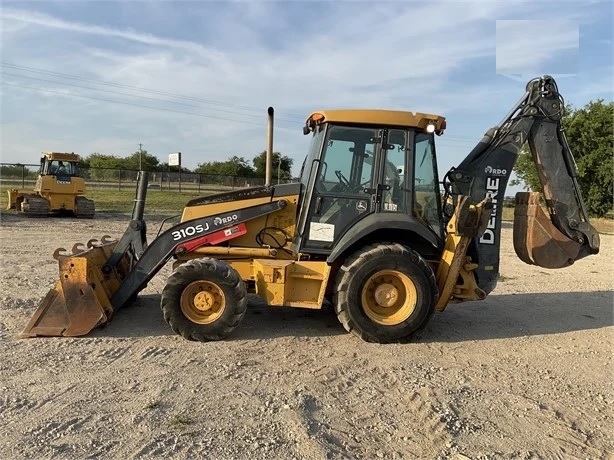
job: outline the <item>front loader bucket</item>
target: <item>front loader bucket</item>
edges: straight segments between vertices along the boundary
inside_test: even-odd
[[[108,237],[103,237],[101,243],[91,239],[85,248],[78,244],[73,247],[72,255],[61,254],[66,250],[60,248],[55,251],[54,256],[59,263],[59,279],[54,287],[46,295],[22,332],[20,338],[43,336],[83,336],[95,328],[104,325],[112,318],[113,310],[110,299],[121,283],[120,274],[128,268],[129,260],[125,256],[118,267],[106,275],[102,269],[117,242],[109,242]]]
[[[536,192],[518,192],[516,196],[513,233],[513,242],[515,251],[519,258],[525,263],[551,269],[563,268],[572,265],[580,253],[581,244],[571,239],[559,231],[545,214],[540,205],[540,194]]]

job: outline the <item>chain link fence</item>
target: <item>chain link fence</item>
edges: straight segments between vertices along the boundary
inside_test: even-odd
[[[220,175],[211,175],[173,171],[162,172],[157,171],[149,173],[149,190],[174,191],[193,193],[211,193],[236,190],[235,189],[264,185],[265,179],[261,178]],[[96,189],[135,190],[138,172],[134,170],[98,168],[80,168],[80,174],[86,181],[87,188]],[[0,163],[0,186],[4,187],[30,189],[34,187],[38,175],[39,164]],[[278,180],[273,176],[272,183],[288,183],[292,180]]]

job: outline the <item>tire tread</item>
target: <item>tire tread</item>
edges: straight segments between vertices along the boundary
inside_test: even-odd
[[[238,272],[225,262],[212,258],[206,257],[198,259],[193,259],[179,266],[169,277],[162,293],[161,306],[164,318],[174,332],[188,340],[195,341],[215,341],[224,339],[240,324],[247,310],[247,294],[245,285]],[[204,325],[193,323],[183,316],[179,303],[179,298],[184,286],[195,279],[212,280],[222,288],[226,296],[227,308],[231,308],[231,313],[208,325]]]
[[[391,242],[384,242],[367,245],[351,255],[340,268],[336,280],[336,301],[334,305],[338,319],[346,331],[358,337],[367,342],[376,343],[388,343],[392,341],[360,329],[352,319],[348,310],[349,306],[348,295],[351,279],[360,267],[371,260],[391,255],[398,255],[409,260],[419,268],[425,275],[432,294],[430,305],[426,316],[418,327],[406,336],[391,342],[405,342],[416,336],[423,330],[435,311],[434,307],[439,298],[439,294],[434,273],[428,264],[417,252],[402,244]]]

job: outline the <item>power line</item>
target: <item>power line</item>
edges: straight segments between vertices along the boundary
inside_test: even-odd
[[[67,97],[74,97],[118,104],[148,109],[157,110],[180,114],[189,115],[219,120],[248,124],[256,126],[262,126],[261,123],[252,122],[244,120],[233,119],[203,114],[195,112],[188,112],[134,103],[83,95],[43,88],[22,85],[1,81],[2,85],[15,87],[34,91],[58,94]],[[465,148],[475,145],[469,141],[451,138],[442,138],[438,141],[438,145],[446,147],[452,147]],[[300,126],[297,122],[294,126]],[[236,114],[240,116],[242,114]]]
[[[64,92],[15,84],[2,81],[1,84],[7,86],[19,87],[20,88],[38,91],[58,94],[69,97],[75,97],[94,100],[119,104],[130,106],[159,110],[175,113],[196,116],[213,119],[235,122],[260,126],[263,124],[259,123],[213,116],[192,112],[186,112],[159,107],[156,107],[133,103],[119,101],[117,100],[100,98]]]
[[[167,96],[179,99],[189,100],[204,103],[229,107],[248,111],[261,112],[261,108],[246,106],[201,98],[174,93],[144,88],[101,80],[93,79],[76,75],[67,74],[39,69],[31,67],[17,65],[5,62],[0,62],[0,66],[18,70],[75,80],[93,83],[120,88],[133,90],[147,93]],[[293,118],[297,118],[304,122],[305,117],[300,115],[279,111],[278,113],[287,115]]]
[[[69,97],[75,97],[105,102],[109,102],[123,105],[170,112],[180,114],[190,115],[213,119],[253,125],[261,127],[261,123],[222,117],[195,112],[182,111],[161,107],[146,105],[112,99],[101,98],[43,88],[21,85],[2,81],[2,85],[16,87],[24,89],[57,94]],[[183,105],[184,106],[205,109],[205,107],[196,105],[164,100],[126,93],[90,87],[64,82],[60,82],[6,72],[1,72],[5,75],[20,77],[51,83],[63,85],[73,86],[78,88],[87,89],[149,100],[159,102]],[[467,141],[459,136],[448,136],[439,140],[438,145],[445,147],[466,148],[469,146],[473,147],[476,144],[467,138]],[[298,127],[303,124],[297,122],[281,118],[279,121],[285,122]],[[214,109],[237,116],[249,116],[249,115],[229,111]]]
[[[26,78],[31,80],[35,80],[47,83],[51,83],[102,92],[143,99],[156,102],[168,103],[172,104],[201,109],[209,109],[201,105],[191,104],[144,96],[117,91],[80,85],[72,83],[58,81],[39,78],[26,75],[23,75],[2,71],[2,75],[21,78]],[[214,108],[215,112],[222,112],[237,116],[248,116],[253,118],[253,115],[249,114],[243,114],[227,110]],[[277,117],[276,120],[289,122],[290,123],[297,123],[297,121]]]
[[[31,67],[13,64],[6,62],[0,62],[0,66],[22,71],[40,74],[108,86],[164,96],[179,99],[243,110],[261,113],[263,109],[250,106],[240,105],[169,92],[150,89],[107,81],[94,79],[72,74],[67,74]],[[295,118],[300,121],[301,127],[304,122],[306,116],[288,112],[276,110],[276,115],[285,115],[291,118]],[[100,91],[108,92],[112,93],[112,91],[76,85],[65,82],[60,82],[38,79],[42,81],[51,82]],[[475,139],[469,136],[455,135],[446,139],[449,140],[453,138],[460,141],[465,140],[473,143]],[[127,94],[119,92],[115,94],[120,94],[147,99],[155,101],[160,101],[159,99],[151,98],[144,96]],[[165,101],[169,103],[200,108],[207,108],[173,101]],[[216,109],[216,110],[235,115],[242,116],[248,116],[234,112]],[[18,75],[18,76],[31,79],[37,79],[37,78],[24,75]],[[286,120],[279,118],[281,120],[291,122],[295,120]],[[15,74],[8,74],[16,76]]]

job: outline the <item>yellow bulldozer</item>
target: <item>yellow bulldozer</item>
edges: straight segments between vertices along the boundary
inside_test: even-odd
[[[86,187],[85,180],[80,176],[79,167],[80,156],[74,153],[42,152],[40,162],[40,167],[34,190],[26,190],[12,189],[8,190],[8,200],[7,209],[15,209],[26,216],[39,217],[45,217],[51,214],[69,214],[79,218],[93,218],[95,214],[95,205],[94,201],[85,197]]]
[[[117,310],[130,304],[162,267],[172,260],[173,271],[161,293],[161,312],[173,331],[192,341],[220,340],[229,336],[245,316],[248,292],[261,296],[272,309],[278,306],[318,309],[330,301],[343,328],[367,341],[381,343],[406,342],[425,326],[435,311],[442,311],[451,303],[482,300],[495,288],[499,274],[502,203],[506,186],[521,147],[528,142],[544,186],[545,212],[538,193],[520,192],[516,197],[513,238],[516,253],[525,263],[558,270],[599,251],[599,235],[591,225],[578,187],[574,160],[561,127],[562,100],[553,77],[545,76],[528,81],[524,95],[502,122],[488,131],[466,158],[439,181],[435,141],[446,130],[446,120],[439,115],[389,110],[319,110],[308,116],[302,132],[312,139],[297,183],[271,185],[273,109],[269,108],[266,185],[196,198],[185,203],[179,223],[162,232],[148,244],[143,216],[149,173],[140,172],[132,218],[125,233],[117,240],[108,236],[53,253],[59,264],[59,281],[47,294],[23,331],[21,336],[81,336],[110,321]]]

